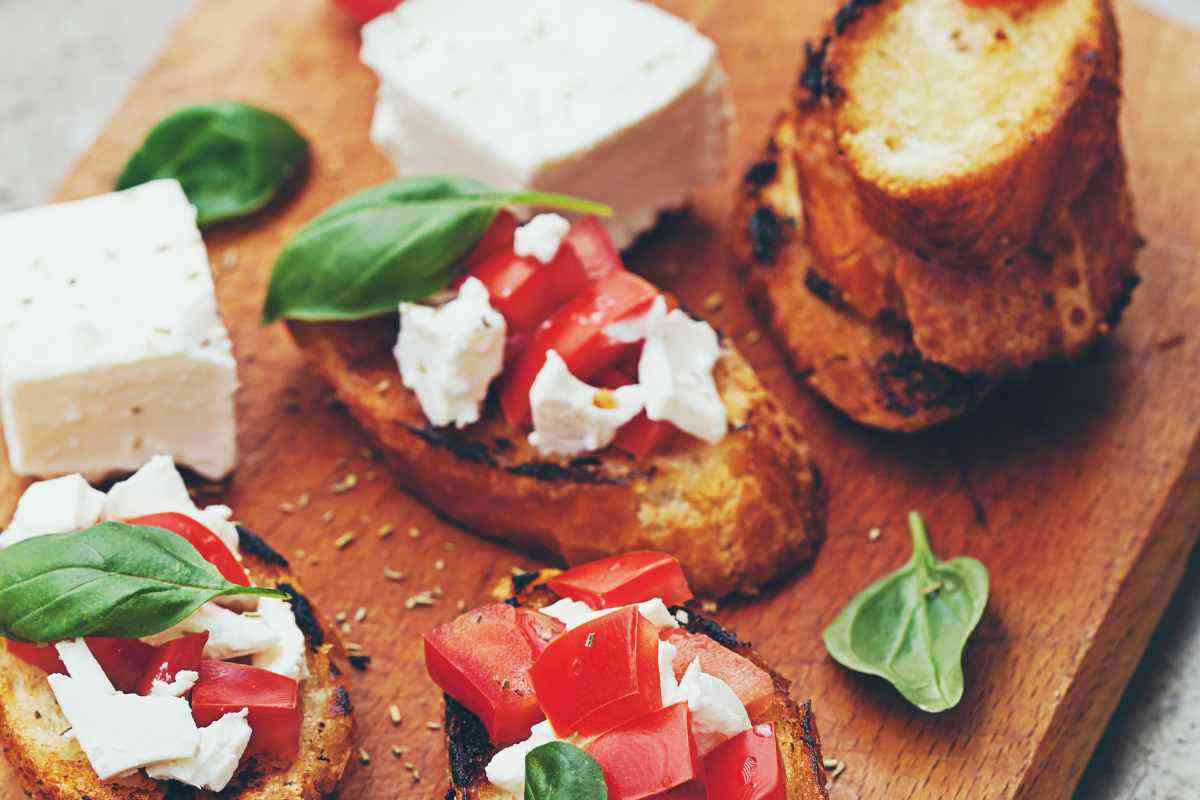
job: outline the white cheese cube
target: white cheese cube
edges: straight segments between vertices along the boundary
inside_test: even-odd
[[[83,638],[56,643],[55,648],[59,657],[70,676],[79,683],[100,694],[113,694],[117,691]]]
[[[485,767],[485,775],[492,784],[520,798],[525,798],[525,759],[529,752],[544,744],[556,741],[556,737],[548,721],[544,721],[532,727],[529,738],[498,751]]]
[[[107,780],[155,762],[190,757],[196,754],[201,739],[187,702],[178,697],[149,697],[120,693],[102,693],[87,682],[59,674],[51,674],[47,678],[63,713],[72,727],[74,736],[100,779]]]
[[[228,660],[261,653],[279,644],[279,636],[269,623],[261,617],[238,613],[210,602],[203,605],[193,615],[166,631],[143,638],[145,642],[156,646],[188,634],[208,632],[209,638],[204,649],[205,657],[220,660]]]
[[[595,612],[587,603],[567,598],[562,598],[541,609],[541,613],[558,620],[564,624],[568,631],[594,618]]]
[[[616,213],[604,222],[619,249],[653,225],[660,211],[682,206],[694,189],[719,177],[726,162],[733,117],[715,45],[686,22],[639,0],[408,0],[363,28],[362,60],[377,72],[381,81],[371,138],[392,160],[401,176],[441,172],[464,174],[504,189],[526,187],[568,193],[609,204]]]
[[[208,478],[223,478],[235,463],[234,393],[238,383],[230,341],[218,313],[207,253],[195,223],[196,212],[175,180],[162,180],[117,193],[0,215],[0,238],[5,248],[4,292],[0,292],[0,409],[12,470],[21,475],[48,475],[79,472],[91,478],[134,470],[154,453],[169,453]]]
[[[291,605],[283,600],[271,598],[264,598],[259,602],[258,613],[262,621],[266,623],[275,636],[275,643],[253,656],[252,665],[299,681],[308,675],[306,656],[306,641],[303,633],[298,627]]]
[[[721,679],[703,672],[700,666],[700,660],[696,659],[691,662],[678,686],[678,697],[675,701],[686,700],[691,712],[691,729],[701,756],[705,755],[722,742],[751,728],[751,724],[746,709],[732,689]]]
[[[73,474],[50,480],[35,482],[26,489],[20,498],[11,524],[0,537],[0,548],[34,536],[75,531],[90,527],[99,521],[105,500],[105,495],[91,487],[81,475]]]
[[[149,777],[160,780],[175,780],[203,790],[221,792],[231,780],[251,738],[252,730],[247,721],[248,710],[243,709],[236,713],[226,714],[211,724],[199,730],[200,740],[199,747],[195,756],[147,765],[146,772]]]
[[[459,429],[478,421],[490,382],[501,372],[507,330],[505,317],[491,307],[487,288],[477,278],[468,278],[462,285],[456,298],[438,308],[410,303],[400,303],[400,331],[394,351],[404,385],[415,392],[426,417],[434,426],[456,425]]]
[[[570,455],[597,450],[610,444],[619,428],[634,418],[643,409],[643,395],[639,386],[624,386],[612,391],[599,389],[580,380],[573,375],[557,352],[550,350],[530,389],[533,430],[528,441],[543,454]]]

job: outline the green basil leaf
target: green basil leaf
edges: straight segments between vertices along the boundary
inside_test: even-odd
[[[943,563],[931,552],[921,515],[913,511],[908,518],[915,552],[902,568],[878,581],[854,597],[822,635],[827,649],[833,658],[847,668],[885,678],[911,703],[926,712],[940,712],[956,706],[963,694],[962,654],[967,640],[981,618],[987,602],[990,581],[986,568],[974,558],[960,557]]]
[[[198,210],[198,226],[203,228],[219,222],[255,213],[270,203],[290,181],[304,170],[309,156],[309,144],[286,120],[265,110],[234,102],[187,107],[170,115],[155,126],[127,164],[117,183],[117,189],[124,189],[156,179],[177,178],[189,200]]]
[[[565,196],[532,191],[502,192],[467,178],[443,175],[393,180],[339,202],[305,226],[288,242],[275,264],[263,311],[264,324],[283,317],[312,321],[353,320],[394,312],[400,302],[421,300],[451,283],[454,265],[476,245],[503,206],[524,205],[606,215],[612,211],[604,206]]]
[[[597,762],[579,748],[566,742],[556,741],[539,746],[525,756],[525,800],[607,800],[607,790],[601,769]]]
[[[106,522],[82,531],[33,537],[0,550],[0,637],[29,642],[49,642],[86,636],[133,638],[158,634],[185,619],[205,603],[221,596],[244,595],[286,597],[277,590],[241,586],[227,581],[186,539],[160,528]]]

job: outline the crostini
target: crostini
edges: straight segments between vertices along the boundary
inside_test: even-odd
[[[3,613],[5,644],[0,650],[0,745],[29,794],[47,800],[161,800],[184,797],[248,800],[320,800],[336,789],[350,755],[353,726],[351,700],[341,677],[341,645],[301,592],[286,560],[255,534],[230,522],[227,507],[196,508],[170,458],[158,457],[105,494],[92,488],[78,474],[30,485],[22,497],[12,524],[0,537],[0,574],[7,604],[19,602],[11,578],[52,551],[71,553],[77,545],[104,556],[88,563],[92,581],[127,599],[81,607],[52,600],[46,617],[55,626],[71,624],[101,633],[49,637],[53,644],[29,632],[29,615],[18,621]],[[156,575],[169,582],[200,569],[204,585],[223,580],[230,593],[192,609],[153,600],[163,589],[115,587],[101,572],[117,563],[143,562],[150,550],[172,555]],[[270,586],[272,596],[240,595]],[[112,636],[114,625],[138,635]],[[77,597],[86,587],[60,594]]]
[[[1117,126],[1120,74],[1115,19],[1104,0],[1045,0],[1021,6],[946,0],[891,0],[877,4],[849,3],[834,19],[820,45],[811,48],[793,107],[778,118],[764,157],[747,172],[738,212],[740,253],[751,291],[799,373],[834,405],[864,424],[900,432],[926,428],[969,411],[997,382],[1041,362],[1078,356],[1116,324],[1138,280],[1133,265],[1139,243]],[[899,62],[887,54],[903,49]]]
[[[547,570],[519,575],[497,587],[498,603],[465,613],[425,635],[425,657],[430,676],[445,693],[445,731],[455,800],[508,800],[526,797],[526,780],[538,780],[540,791],[593,782],[592,792],[571,796],[716,800],[743,797],[758,800],[828,800],[819,735],[810,702],[798,704],[789,697],[788,682],[764,664],[751,647],[698,612],[678,562],[663,553],[637,551],[562,571]]]
[[[573,564],[636,549],[664,550],[678,556],[696,591],[711,597],[752,589],[788,573],[813,556],[821,535],[820,487],[802,432],[733,347],[707,324],[678,309],[673,299],[625,268],[605,229],[594,216],[571,222],[554,214],[539,214],[525,223],[503,210],[460,251],[450,291],[401,305],[400,313],[342,322],[307,322],[303,310],[287,322],[294,339],[343,404],[377,442],[401,484],[449,517],[480,533],[561,563]],[[269,307],[301,278],[277,265]],[[286,250],[280,264],[294,265]]]

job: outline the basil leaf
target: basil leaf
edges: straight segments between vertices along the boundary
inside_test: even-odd
[[[309,144],[285,119],[264,110],[235,102],[191,106],[171,114],[155,126],[127,164],[117,182],[116,189],[124,189],[156,179],[174,178],[180,182],[186,195],[198,212],[197,223],[202,228],[229,219],[250,215],[268,205],[290,181],[304,170],[309,156]]]
[[[566,742],[556,741],[539,746],[525,756],[525,800],[607,800],[607,790],[601,769],[597,762],[579,748]]]
[[[940,712],[956,706],[963,694],[962,652],[969,636],[979,622],[987,602],[990,581],[986,568],[974,558],[960,557],[944,563],[931,552],[921,515],[913,512],[908,516],[914,551],[909,561],[899,570],[879,580],[856,596],[824,632],[823,638],[830,656],[847,668],[885,678],[911,703],[926,712]]]
[[[477,244],[503,206],[525,205],[607,215],[612,212],[607,207],[569,197],[538,192],[502,192],[467,178],[445,175],[394,180],[371,188],[338,203],[309,223],[288,242],[275,264],[263,311],[264,324],[284,317],[313,321],[360,319],[395,311],[400,302],[420,300],[448,285],[453,277],[452,267]]]
[[[184,538],[159,528],[106,522],[82,531],[33,537],[0,550],[0,637],[30,642],[49,642],[86,636],[134,638],[160,633],[185,619],[205,603],[220,596],[247,595],[286,597],[283,593],[271,589],[247,587],[230,583]]]

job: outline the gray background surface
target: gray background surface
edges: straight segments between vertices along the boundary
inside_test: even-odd
[[[0,175],[0,212],[38,204],[48,196],[73,160],[85,148],[155,52],[190,0],[0,0]],[[1193,665],[1200,664],[1200,550],[1191,558],[1186,578],[1156,634],[1080,786],[1075,800],[1195,800],[1200,797],[1200,675]],[[1200,28],[1200,0],[1145,0],[1160,12]]]

